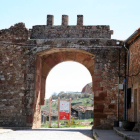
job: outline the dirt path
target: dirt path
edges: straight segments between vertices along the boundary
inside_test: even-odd
[[[57,129],[53,128],[49,129],[49,128],[47,129],[42,129],[26,130],[20,130],[14,131],[7,133],[0,134],[0,140],[93,140],[92,136],[92,132],[90,128],[58,128],[60,129],[56,128]]]

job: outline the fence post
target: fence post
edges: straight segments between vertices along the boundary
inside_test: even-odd
[[[59,129],[59,125],[60,113],[60,97],[58,97],[58,127]]]
[[[51,98],[50,96],[49,103],[49,129],[51,126]]]
[[[71,125],[71,99],[70,97],[69,104],[69,128]]]

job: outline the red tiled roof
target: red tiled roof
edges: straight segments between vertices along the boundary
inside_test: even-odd
[[[42,111],[41,113],[45,115],[45,116],[49,116],[49,111]],[[53,112],[51,112],[51,116],[58,116],[58,114]]]
[[[72,110],[73,109],[77,111],[85,112],[87,110],[93,110],[93,107],[89,107],[88,105],[88,107],[84,106],[72,106]]]

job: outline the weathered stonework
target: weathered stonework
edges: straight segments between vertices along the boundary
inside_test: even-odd
[[[140,29],[139,29],[137,30],[136,30],[134,35],[127,40],[126,45],[129,49],[129,77],[129,81],[128,88],[131,88],[131,105],[129,109],[128,110],[128,120],[131,121],[137,122],[137,124],[140,124]]]
[[[109,26],[83,26],[83,16],[78,16],[77,22],[77,26],[68,26],[68,16],[63,17],[62,26],[53,26],[53,16],[49,15],[47,18],[47,25],[40,25],[34,26],[30,31],[25,28],[24,24],[20,23],[8,29],[2,30],[0,32],[0,45],[1,53],[0,58],[1,62],[0,69],[0,117],[0,126],[29,126],[35,128],[39,128],[41,121],[40,106],[44,104],[45,90],[45,83],[47,76],[52,68],[59,63],[70,60],[78,62],[84,65],[88,69],[91,74],[93,82],[94,100],[94,127],[99,128],[111,128],[113,125],[113,121],[117,119],[117,107],[118,79],[117,79],[119,71],[119,55],[121,68],[120,75],[124,76],[125,60],[125,51],[123,47],[123,42],[118,40],[111,39],[112,32],[109,28]],[[123,111],[123,100],[124,96],[123,91],[120,94],[120,117],[122,117]],[[123,78],[121,78],[119,82],[123,82]]]

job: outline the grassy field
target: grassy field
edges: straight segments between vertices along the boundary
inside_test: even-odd
[[[79,124],[82,122],[85,123],[89,122],[90,123],[94,120],[92,119],[82,119],[80,120],[74,120],[75,124],[71,124],[71,128],[79,127],[83,127],[92,126],[94,126],[90,124],[88,125]],[[61,128],[65,128],[69,127],[68,124],[64,123],[67,121],[61,120],[60,119],[59,127]],[[57,128],[57,121],[51,121],[51,128]],[[46,124],[42,124],[41,127],[42,128],[48,128],[49,127],[49,123],[50,122],[46,121]]]

